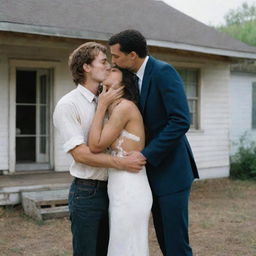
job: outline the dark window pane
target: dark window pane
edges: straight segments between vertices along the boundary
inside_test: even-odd
[[[40,133],[41,135],[45,135],[46,133],[46,106],[41,106],[40,109]]]
[[[19,131],[19,134],[36,134],[36,107],[34,106],[16,106],[16,127]]]
[[[36,72],[34,71],[17,71],[16,74],[16,102],[19,103],[36,103]]]
[[[36,142],[35,144],[36,139],[34,138],[28,137],[30,138],[24,137],[20,137],[16,138],[16,161],[17,163],[28,162],[35,162],[35,154],[36,150],[35,148]]]
[[[199,78],[199,71],[198,69],[188,68],[177,68],[177,70],[181,77],[184,83],[185,90],[188,101],[189,108],[190,112],[191,122],[191,127],[197,129],[198,129],[198,98]]]
[[[45,154],[46,152],[46,137],[40,137],[40,152],[41,154]]]
[[[40,103],[42,104],[46,104],[47,102],[47,89],[46,85],[47,87],[46,81],[47,83],[46,79],[47,79],[46,75],[42,75],[41,77],[40,75]]]
[[[185,69],[179,68],[177,70],[181,77],[184,83],[186,93],[188,98],[191,97],[197,97],[198,91],[197,93],[198,87],[198,70],[196,69]]]

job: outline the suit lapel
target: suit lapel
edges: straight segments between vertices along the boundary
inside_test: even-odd
[[[140,100],[139,104],[141,113],[145,112],[144,111],[146,101],[149,90],[150,79],[152,74],[151,73],[153,66],[154,58],[150,56],[149,57],[148,61],[146,65],[144,74],[142,84],[140,96]]]

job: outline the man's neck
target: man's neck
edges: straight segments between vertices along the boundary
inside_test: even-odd
[[[135,73],[138,72],[138,71],[143,63],[145,59],[146,58],[138,58],[136,62],[134,67],[134,71]]]
[[[94,94],[97,95],[97,94],[99,83],[94,81],[87,81],[82,84],[81,85],[83,86]]]

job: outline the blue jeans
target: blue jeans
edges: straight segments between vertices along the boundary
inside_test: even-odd
[[[74,180],[70,188],[69,197],[69,206],[71,225],[71,229],[73,236],[73,256],[106,256],[107,252],[109,232],[108,223],[108,205],[109,203],[107,193],[107,182],[103,183],[95,182],[96,184],[85,185],[83,184],[77,184],[75,180]]]

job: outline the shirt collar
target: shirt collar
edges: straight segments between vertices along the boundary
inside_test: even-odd
[[[143,63],[139,69],[136,74],[141,81],[143,80],[143,78],[145,70],[146,65],[149,58],[149,56],[146,56],[146,57]]]
[[[96,99],[96,96],[89,90],[85,87],[80,84],[78,84],[77,89],[90,103],[94,100],[95,97]]]

